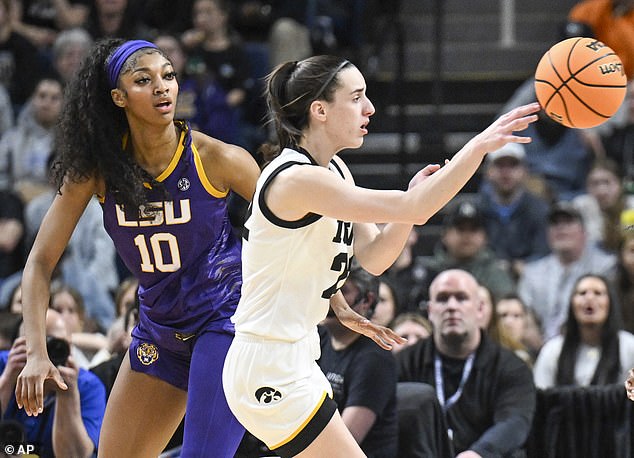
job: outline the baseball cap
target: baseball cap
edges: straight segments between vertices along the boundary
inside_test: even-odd
[[[455,227],[464,224],[469,224],[478,227],[484,227],[484,218],[479,208],[475,203],[468,201],[462,201],[448,209],[448,211],[443,222],[445,227]]]
[[[499,159],[507,157],[516,159],[521,162],[525,159],[525,149],[523,145],[516,143],[508,143],[501,148],[492,152],[488,153],[487,158],[488,163],[493,163]]]
[[[576,220],[582,222],[583,220],[582,216],[578,209],[570,202],[565,201],[561,201],[552,205],[549,212],[548,217],[548,222],[551,223],[555,222],[562,218]]]

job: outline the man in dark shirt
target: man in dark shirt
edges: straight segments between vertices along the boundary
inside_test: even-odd
[[[490,339],[480,330],[478,325],[483,309],[482,303],[478,296],[478,284],[474,277],[466,271],[455,269],[442,272],[432,282],[429,289],[430,300],[428,311],[434,330],[431,337],[403,350],[396,355],[399,365],[399,382],[421,382],[433,386],[441,409],[430,406],[427,413],[429,421],[416,422],[420,428],[408,442],[424,441],[430,437],[435,437],[436,431],[428,430],[438,424],[429,412],[444,412],[448,436],[452,443],[456,458],[521,457],[522,447],[529,434],[535,410],[536,392],[530,369],[522,360]],[[405,457],[425,456],[401,448],[400,453]]]
[[[397,381],[397,371],[396,362],[391,352],[381,348],[370,339],[349,329],[340,323],[332,311],[320,326],[321,356],[318,363],[331,384],[335,401],[341,414],[342,419],[367,456],[371,458],[394,458],[397,454],[396,385]],[[379,279],[356,265],[342,288],[345,299],[356,312],[366,317],[371,317],[378,300]]]

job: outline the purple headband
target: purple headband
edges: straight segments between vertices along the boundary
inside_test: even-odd
[[[122,68],[127,59],[134,53],[139,50],[145,48],[153,48],[158,49],[158,47],[153,43],[143,40],[132,40],[127,41],[117,48],[114,51],[108,59],[106,64],[106,68],[108,75],[111,88],[116,88],[117,82]]]

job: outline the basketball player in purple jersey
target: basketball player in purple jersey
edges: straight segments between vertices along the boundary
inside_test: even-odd
[[[226,353],[234,335],[231,321],[242,285],[239,241],[234,237],[228,215],[226,197],[231,190],[250,201],[260,169],[247,151],[191,130],[187,124],[173,120],[178,90],[176,75],[169,60],[154,44],[139,40],[108,40],[98,43],[83,64],[69,90],[61,122],[54,177],[60,190],[44,220],[25,267],[23,281],[23,304],[28,353],[27,364],[17,380],[16,400],[32,416],[42,411],[44,381],[51,378],[62,391],[67,386],[46,353],[45,319],[51,275],[83,210],[94,194],[103,202],[104,224],[127,267],[139,280],[140,315],[128,356],[124,359],[108,402],[99,441],[99,457],[156,457],[161,452],[187,411],[182,456],[233,457],[244,431],[227,406],[220,381]]]

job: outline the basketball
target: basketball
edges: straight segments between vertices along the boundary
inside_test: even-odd
[[[551,47],[540,60],[535,72],[535,89],[538,102],[549,117],[559,123],[572,128],[588,128],[600,125],[614,115],[622,103],[626,93],[627,80],[621,60],[612,49],[595,39],[584,37],[574,37],[559,42]]]

